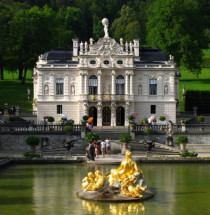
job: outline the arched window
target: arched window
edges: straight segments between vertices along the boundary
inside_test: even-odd
[[[125,86],[125,81],[123,76],[121,75],[119,76],[117,76],[116,81],[116,95],[124,95],[125,94],[124,90]]]
[[[89,93],[90,95],[94,95],[97,94],[97,88],[98,84],[97,81],[97,77],[93,75],[91,77],[90,75],[89,82]]]

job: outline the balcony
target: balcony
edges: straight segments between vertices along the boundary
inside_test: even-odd
[[[88,95],[88,101],[105,101],[103,102],[112,101],[125,101],[125,95],[115,95],[107,94],[104,94],[100,95]]]

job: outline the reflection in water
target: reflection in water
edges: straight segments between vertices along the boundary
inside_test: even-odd
[[[120,215],[127,214],[136,214],[143,215],[145,210],[145,206],[141,202],[135,203],[107,203],[103,204],[95,202],[91,202],[83,200],[82,201],[82,205],[84,210],[86,210],[92,214],[95,215],[100,215],[104,213],[106,207],[106,211],[109,205],[109,209],[108,213],[111,215],[115,215],[120,214]]]

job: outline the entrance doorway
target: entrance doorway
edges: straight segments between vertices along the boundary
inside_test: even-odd
[[[103,108],[102,111],[102,125],[105,126],[110,126],[111,124],[111,111],[110,107],[107,106]]]
[[[119,126],[124,126],[125,118],[125,109],[121,106],[120,106],[116,108],[116,125]]]
[[[89,108],[89,117],[93,117],[93,126],[97,126],[97,108],[93,106]]]

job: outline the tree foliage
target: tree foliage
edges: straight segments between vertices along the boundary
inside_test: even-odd
[[[147,25],[147,30],[148,34],[147,37],[148,43],[155,47],[159,48],[163,51],[174,56],[175,61],[178,66],[182,66],[193,73],[198,75],[201,71],[202,55],[202,47],[205,47],[205,40],[203,18],[201,15],[199,6],[197,2],[193,0],[156,0],[147,11],[148,20]]]

